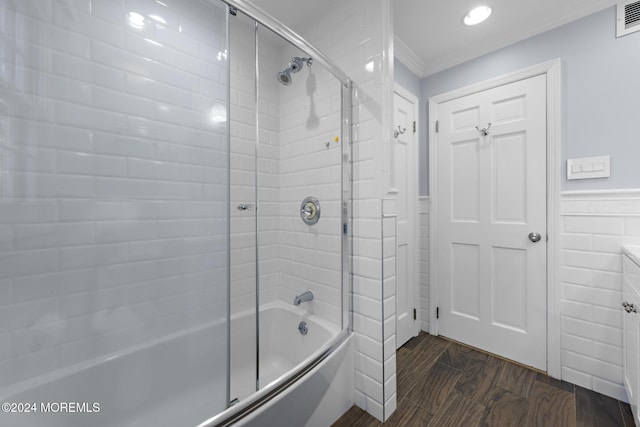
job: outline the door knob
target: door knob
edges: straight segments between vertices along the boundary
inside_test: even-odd
[[[540,233],[534,232],[530,232],[532,233],[529,233],[528,237],[530,241],[535,243],[536,242],[540,241],[542,237]]]

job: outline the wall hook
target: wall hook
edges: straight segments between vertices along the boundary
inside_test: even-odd
[[[398,129],[396,130],[394,130],[394,138],[398,138],[398,136],[405,133],[406,131],[406,126],[405,128],[401,128],[401,126],[397,126]]]
[[[492,124],[490,123],[488,123],[487,127],[480,129],[477,125],[475,128],[480,132],[482,136],[486,136],[489,135],[489,130]]]

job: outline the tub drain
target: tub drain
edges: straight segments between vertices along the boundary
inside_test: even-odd
[[[302,321],[299,324],[298,328],[299,332],[303,335],[306,335],[308,332],[308,326],[306,322]]]

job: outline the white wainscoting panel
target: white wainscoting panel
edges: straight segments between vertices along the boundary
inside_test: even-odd
[[[622,383],[622,316],[621,247],[627,244],[640,244],[640,190],[623,190],[625,191],[566,192],[561,195],[561,302],[561,323],[562,379],[620,400],[627,400]]]

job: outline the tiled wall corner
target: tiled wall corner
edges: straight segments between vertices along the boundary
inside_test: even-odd
[[[366,214],[354,221],[353,240],[353,327],[356,338],[355,354],[356,381],[355,400],[356,404],[380,420],[384,418],[384,357],[382,255],[383,248],[382,235],[382,224],[380,220],[381,204],[380,200],[354,200],[354,211],[367,210]]]
[[[626,244],[640,245],[640,191],[613,191],[586,193],[563,193],[561,201],[561,317],[561,347],[562,379],[621,400],[626,400],[622,376],[622,312],[620,305],[622,300],[621,247]]]
[[[396,213],[396,199],[382,199],[382,223],[383,249],[382,253],[383,265],[383,330],[384,390],[384,420],[388,419],[395,410],[397,405],[396,386],[396,365],[395,361],[396,347],[396,294],[395,290],[396,270],[396,225],[397,217]]]
[[[421,330],[429,332],[430,322],[430,272],[429,268],[430,250],[430,225],[431,201],[429,197],[420,197],[418,200],[418,213],[417,217],[418,235],[418,247],[419,257],[418,263],[420,291],[420,311],[419,316],[421,324]]]

